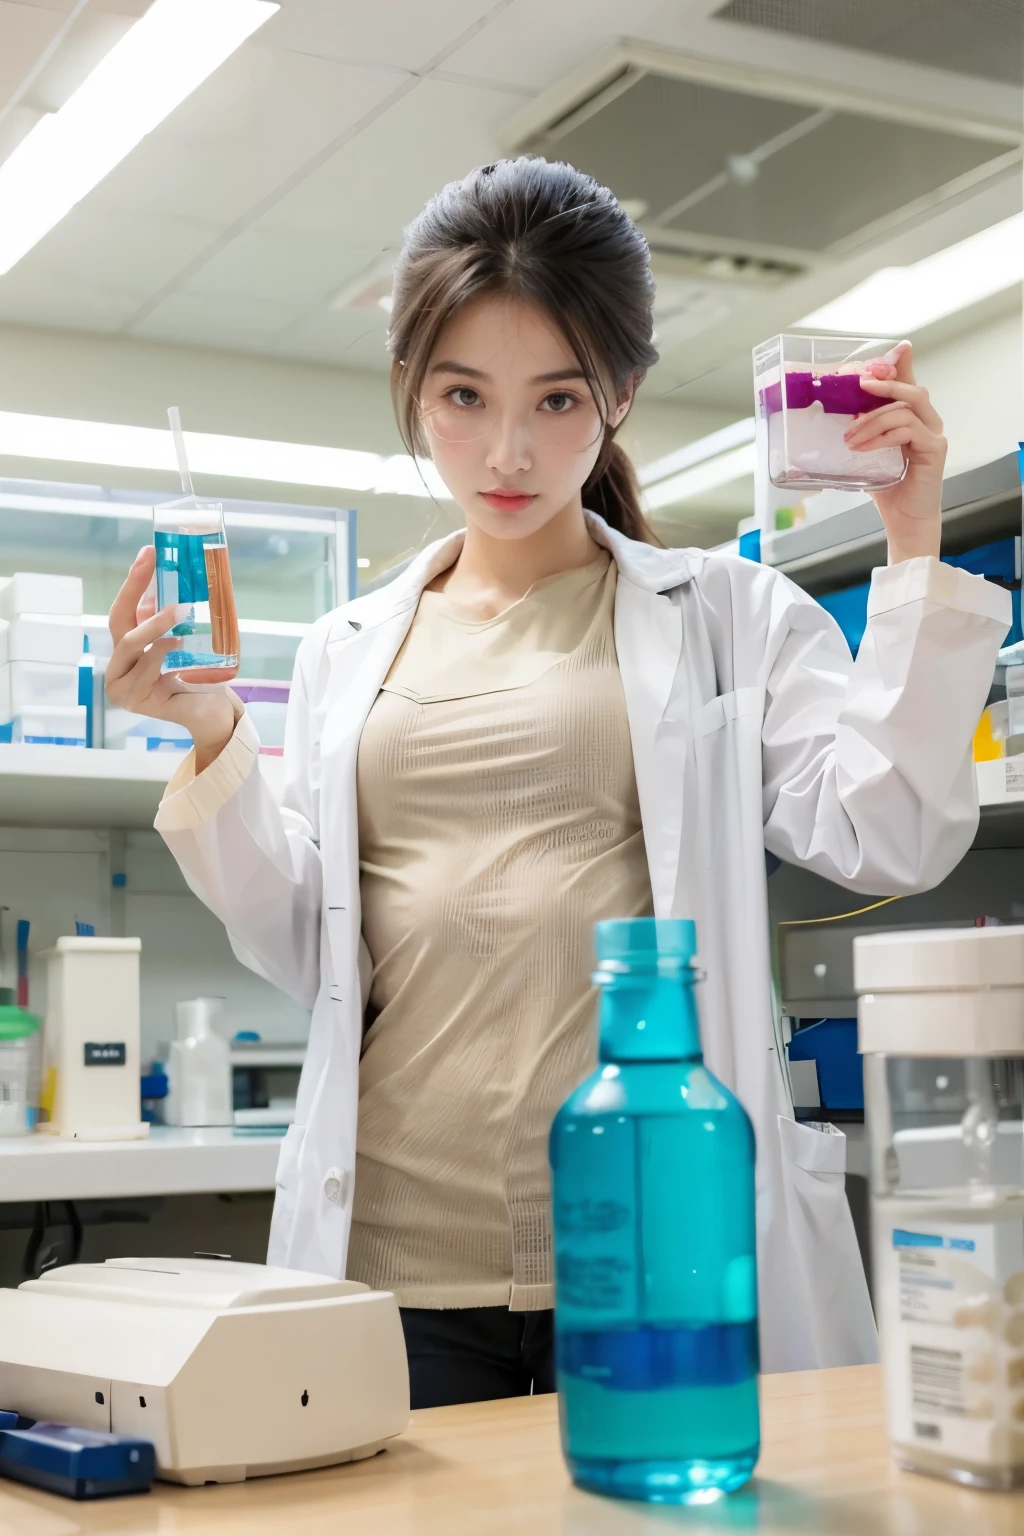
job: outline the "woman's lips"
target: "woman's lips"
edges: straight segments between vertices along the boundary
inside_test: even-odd
[[[513,512],[523,509],[537,498],[532,494],[494,492],[481,492],[481,497],[493,510],[508,512]]]

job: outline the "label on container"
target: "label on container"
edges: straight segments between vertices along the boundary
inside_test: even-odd
[[[1009,794],[1018,793],[1024,791],[1024,754],[1013,756],[1004,759],[1005,771],[1005,792]]]
[[[1019,1209],[1006,1219],[960,1221],[921,1214],[919,1206],[914,1221],[887,1219],[878,1234],[884,1246],[879,1256],[880,1293],[878,1297],[890,1438],[912,1452],[915,1446],[969,1469],[1024,1466],[1024,1227]]]
[[[106,1066],[126,1066],[126,1046],[124,1042],[113,1042],[105,1043],[85,1042],[84,1047],[84,1063],[85,1067]]]
[[[563,1129],[559,1143],[559,1176],[555,1184],[555,1241],[556,1291],[560,1320],[565,1328],[636,1322],[639,1304],[639,1282],[635,1207],[637,1198],[634,1124],[621,1117],[609,1117],[589,1124],[585,1120]]]

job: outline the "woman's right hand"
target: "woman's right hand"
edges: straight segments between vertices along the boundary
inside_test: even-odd
[[[242,710],[241,702],[226,685],[210,689],[191,689],[183,686],[175,674],[160,671],[165,655],[181,646],[181,639],[166,633],[178,619],[174,605],[156,612],[154,591],[155,551],[151,544],[141,549],[110,609],[109,626],[114,646],[105,677],[107,695],[113,705],[132,712],[174,722],[189,731],[195,743],[197,773],[215,759],[231,737]]]

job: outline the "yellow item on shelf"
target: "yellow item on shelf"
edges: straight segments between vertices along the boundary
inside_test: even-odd
[[[1004,743],[994,736],[991,710],[987,707],[983,712],[973,738],[973,757],[975,762],[998,760],[1004,756]]]

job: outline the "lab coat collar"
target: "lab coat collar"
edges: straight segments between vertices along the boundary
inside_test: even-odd
[[[616,562],[619,576],[639,589],[654,593],[669,591],[683,584],[699,571],[703,557],[700,550],[672,548],[664,549],[628,538],[613,529],[597,514],[585,512],[588,528],[596,543],[609,550]],[[423,590],[456,560],[464,542],[465,530],[459,530],[425,548],[391,583],[352,602],[343,610],[344,618],[353,629],[370,629],[417,605]]]

